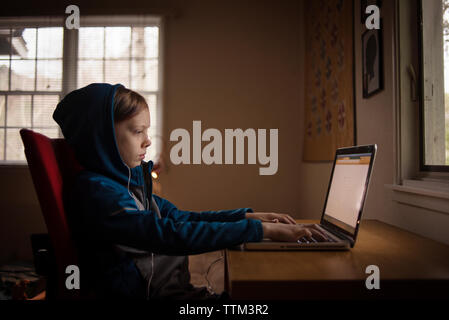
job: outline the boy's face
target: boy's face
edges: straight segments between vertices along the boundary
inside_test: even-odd
[[[147,131],[150,126],[150,116],[148,108],[145,108],[133,117],[127,120],[114,123],[116,139],[120,155],[122,159],[129,168],[133,168],[140,165],[145,156],[146,148],[151,145],[151,141],[147,135]]]

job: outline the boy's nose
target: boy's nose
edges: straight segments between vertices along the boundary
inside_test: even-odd
[[[144,143],[144,147],[147,148],[151,145],[152,142],[150,138],[148,137]]]

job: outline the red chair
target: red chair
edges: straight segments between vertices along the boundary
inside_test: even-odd
[[[47,281],[47,299],[77,299],[81,297],[80,290],[74,289],[70,290],[66,288],[65,282],[69,274],[64,273],[68,265],[79,265],[78,254],[72,238],[64,208],[63,195],[72,184],[74,178],[79,171],[83,170],[82,166],[76,161],[73,150],[69,146],[64,139],[52,139],[28,129],[21,129],[20,133],[25,149],[25,153],[34,185],[47,228],[54,257],[55,270],[49,272]]]

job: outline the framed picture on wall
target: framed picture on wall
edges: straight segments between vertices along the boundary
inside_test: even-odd
[[[382,90],[383,88],[383,57],[382,34],[381,32],[382,28],[378,29],[374,29],[365,31],[362,36],[362,70],[363,92],[363,98],[367,98]]]
[[[307,14],[305,18],[305,45],[307,49],[304,55],[304,130],[303,161],[311,162],[334,161],[335,151],[338,147],[356,145],[355,118],[355,95],[354,88],[355,82],[354,33],[354,1],[339,1],[304,1],[304,7]]]

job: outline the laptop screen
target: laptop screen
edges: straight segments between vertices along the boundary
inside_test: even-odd
[[[369,173],[372,153],[337,154],[332,179],[329,189],[327,200],[324,211],[323,219],[344,230],[351,234],[354,234],[357,226],[360,211],[363,205],[364,197],[367,186],[367,180]]]

